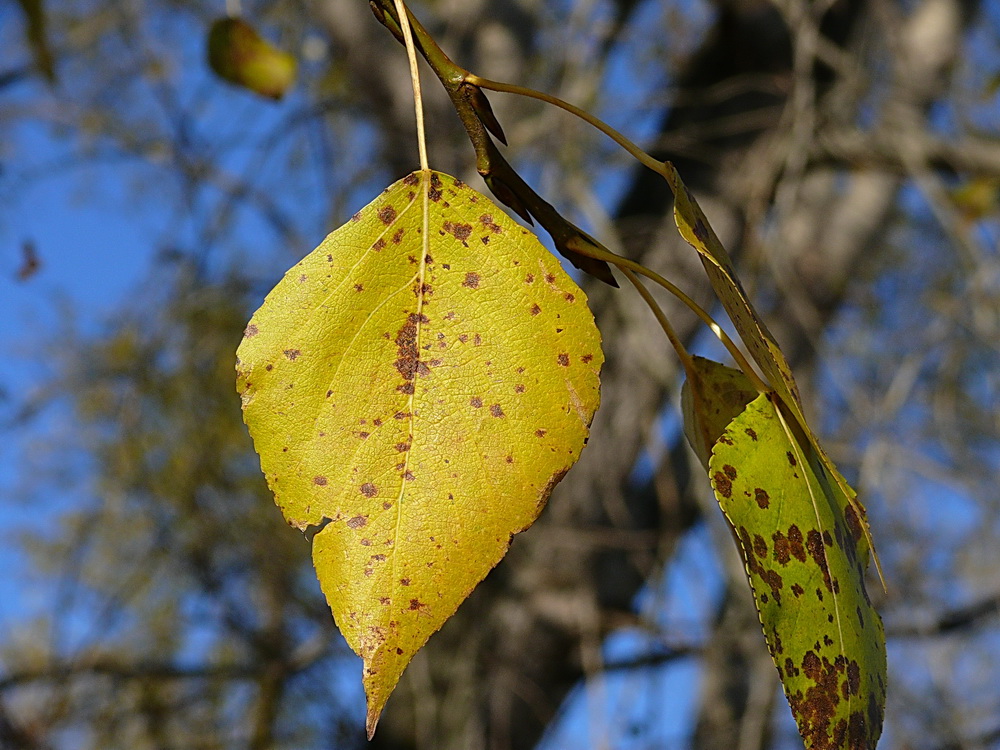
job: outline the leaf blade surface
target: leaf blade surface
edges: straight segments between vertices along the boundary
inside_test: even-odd
[[[713,449],[709,470],[714,493],[737,538],[769,648],[800,731],[809,750],[874,749],[881,732],[886,693],[886,651],[883,625],[866,592],[864,574],[870,554],[861,520],[842,488],[847,486],[842,477],[833,474],[807,441],[799,441],[776,405],[774,394],[761,394],[726,429]]]
[[[286,519],[300,528],[322,526],[313,541],[314,564],[336,620],[348,643],[364,659],[364,681],[369,700],[369,732],[408,661],[506,552],[512,536],[534,522],[553,487],[579,457],[599,398],[600,338],[582,292],[532,234],[513,222],[491,201],[454,178],[435,172],[417,172],[394,184],[287,273],[254,316],[238,352],[238,387],[263,470]]]

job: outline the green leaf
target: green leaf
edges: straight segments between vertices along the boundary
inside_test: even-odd
[[[259,35],[251,25],[239,18],[220,18],[213,23],[209,30],[207,42],[207,56],[210,67],[220,78],[269,98],[281,99],[294,82],[297,64],[293,56],[275,47]]]
[[[808,749],[861,748],[873,750],[881,733],[886,694],[886,652],[883,625],[868,596],[863,578],[870,554],[861,519],[844,489],[847,483],[816,454],[808,440],[800,439],[771,394],[762,394],[749,404],[724,431],[713,448],[709,469],[714,492],[735,534],[747,571],[767,641],[798,727]]]
[[[600,338],[582,292],[532,234],[513,222],[491,201],[453,177],[430,171],[414,173],[394,184],[287,273],[252,318],[238,352],[238,388],[263,471],[287,520],[298,528],[320,528],[313,541],[314,564],[336,620],[349,645],[363,658],[369,734],[408,661],[507,552],[512,536],[535,521],[551,491],[580,455],[599,398]]]

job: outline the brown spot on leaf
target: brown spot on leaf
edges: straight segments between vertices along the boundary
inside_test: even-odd
[[[702,244],[707,244],[709,240],[709,236],[707,228],[704,222],[701,218],[698,218],[692,228],[695,236]]]
[[[273,370],[273,364],[268,364],[265,366],[265,370],[269,372]]]
[[[816,530],[809,530],[807,534],[806,546],[810,555],[822,572],[824,581],[827,591],[834,592],[833,582],[831,580],[821,534]]]
[[[377,487],[373,483],[368,482],[361,485],[360,490],[361,494],[369,498],[375,497],[378,493]]]
[[[847,525],[854,539],[849,540],[849,544],[852,548],[863,535],[862,523],[852,504],[848,504],[845,509],[844,513]]]
[[[804,590],[802,586],[797,583],[791,587],[792,594],[797,598],[802,597]]]
[[[469,224],[450,222],[446,220],[442,226],[445,231],[453,235],[458,240],[465,244],[465,242],[471,234],[473,227]]]
[[[786,452],[786,456],[790,466],[794,467],[798,464],[794,455],[791,451]]]
[[[403,179],[404,184],[411,186],[416,186],[419,181],[419,176],[415,173],[411,173]]]
[[[726,476],[732,481],[737,480],[737,473],[736,469],[732,466],[727,464],[728,465],[724,465],[722,469]]]
[[[561,353],[557,355],[557,361],[561,366],[568,367],[570,363],[569,355],[566,353]]]
[[[844,730],[841,725],[831,728],[830,724],[835,716],[836,708],[840,701],[838,686],[838,673],[843,672],[842,657],[838,657],[838,663],[831,663],[825,656],[822,660],[812,651],[807,651],[802,661],[802,672],[815,684],[806,690],[804,696],[800,690],[789,696],[789,701],[807,745],[817,750],[836,750],[847,747],[851,750],[859,750],[870,747],[863,739],[861,744],[844,744],[843,739]]]
[[[405,586],[409,586],[411,583],[411,579],[409,578],[401,578],[400,581],[399,581],[401,585]]]
[[[576,296],[571,293],[567,293],[564,295],[564,299],[568,302],[572,303],[575,301],[575,297]]]
[[[723,497],[728,499],[731,498],[732,492],[732,482],[721,472],[716,472],[713,477],[715,488],[718,493]]]
[[[474,289],[478,289],[480,280],[478,273],[470,272],[466,274],[465,279],[462,284],[462,286],[467,288]]]
[[[537,429],[535,432],[535,436],[540,438],[545,436],[547,432],[545,429]]]
[[[525,283],[533,283],[534,279],[535,279],[534,274],[530,273],[527,273],[525,277]]]
[[[395,208],[390,205],[386,205],[379,210],[377,215],[381,222],[388,226],[396,219],[397,213]]]
[[[757,441],[757,433],[751,428],[747,428],[746,427],[745,432],[753,441]]]
[[[806,552],[803,543],[802,533],[796,524],[792,524],[789,528],[788,537],[791,555],[801,562],[806,562]]]
[[[530,309],[530,314],[533,316],[540,314],[541,310],[540,306],[537,303],[532,305]]]
[[[556,278],[554,274],[549,273],[545,277],[546,282],[550,284],[552,284],[555,282]]]
[[[372,251],[379,252],[384,249],[387,244],[385,238],[379,238],[372,246]]]
[[[589,364],[593,359],[593,355],[591,354],[586,354],[581,356],[581,362],[585,364]]]
[[[410,599],[408,610],[413,611],[417,611],[427,606],[417,599]]]
[[[786,675],[790,677],[798,676],[800,674],[800,670],[795,666],[794,661],[790,658],[786,658],[784,666]]]
[[[496,234],[502,233],[502,227],[501,227],[493,221],[493,216],[489,214],[485,214],[479,217],[480,223],[487,229]]]
[[[301,355],[301,351],[297,349],[290,349],[283,352],[287,359],[291,361],[295,361]]]
[[[417,347],[417,327],[412,315],[410,319],[402,326],[397,334],[395,341],[398,347],[397,359],[393,365],[405,380],[409,381],[414,379],[419,359],[419,353]]]
[[[329,483],[325,476],[314,476],[313,483],[318,486],[325,486]]]
[[[353,285],[356,292],[362,292],[364,288],[362,283],[357,283]]]
[[[774,554],[774,558],[780,565],[785,565],[790,561],[791,553],[789,541],[781,531],[777,531],[772,536]]]
[[[490,406],[490,411],[493,417],[500,418],[505,417],[503,410],[499,404],[494,404]]]
[[[404,228],[399,228],[394,234],[391,240],[393,244],[400,244],[405,233]]]
[[[758,534],[754,534],[753,545],[755,554],[759,557],[762,558],[766,557],[768,550],[766,543],[762,536]]]
[[[403,475],[404,480],[409,481],[414,481],[416,477],[415,476],[412,472],[412,471],[407,470]]]
[[[767,509],[769,506],[769,495],[763,488],[755,488],[755,501],[761,509]]]
[[[514,391],[519,394],[525,392],[525,386],[522,384],[516,384],[514,387]]]
[[[442,196],[442,183],[439,176],[435,173],[432,173],[430,183],[430,187],[428,193],[429,200],[436,202],[440,200]]]
[[[346,524],[349,528],[356,529],[362,528],[367,525],[368,517],[361,515],[353,517],[346,522]]]
[[[360,221],[361,217],[361,212],[357,212],[351,216],[350,221],[355,222],[356,222]]]
[[[244,337],[252,337],[258,335],[259,331],[258,327],[254,324],[249,324],[246,328],[244,332]]]
[[[470,398],[470,403],[473,407],[477,408],[481,408],[483,405],[482,399],[479,396]]]

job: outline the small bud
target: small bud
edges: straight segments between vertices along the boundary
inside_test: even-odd
[[[507,142],[504,132],[492,109],[491,105],[487,97],[479,87],[466,83],[463,87],[463,93],[472,106],[478,117],[487,130],[506,146]]]

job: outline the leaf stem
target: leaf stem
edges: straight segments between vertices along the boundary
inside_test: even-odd
[[[619,268],[621,272],[636,289],[653,313],[665,334],[676,352],[689,379],[695,378],[694,364],[691,356],[676,333],[662,309],[636,274],[632,270],[625,268]]]
[[[412,30],[409,21],[409,17],[403,0],[394,0],[404,43],[407,54],[413,91],[419,157],[421,170],[425,171],[429,170],[424,121],[424,114],[421,87]]]
[[[555,209],[530,188],[500,155],[475,112],[462,92],[468,88],[477,87],[534,98],[552,104],[582,119],[608,136],[645,166],[664,177],[673,192],[676,188],[677,173],[672,164],[655,159],[622,134],[593,115],[557,97],[528,88],[482,78],[456,64],[447,56],[417,19],[399,10],[400,0],[395,0],[396,19],[389,14],[390,0],[373,0],[372,7],[380,21],[403,43],[409,38],[401,30],[404,24],[412,27],[421,53],[447,90],[477,152],[477,167],[495,193],[498,182],[524,204],[525,208],[551,233],[559,250],[579,266],[579,256],[612,264],[624,272],[628,269],[653,281],[675,296],[698,316],[720,340],[738,365],[761,393],[772,390],[756,372],[734,342],[711,316],[678,287],[639,263],[615,254],[558,215]],[[585,268],[589,272],[607,281],[597,269]]]
[[[643,165],[662,176],[669,181],[672,171],[667,162],[657,160],[617,130],[583,109],[552,95],[526,87],[490,80],[468,72],[465,77],[465,81],[481,88],[533,98],[548,103],[564,110],[587,122],[613,140]]]
[[[740,368],[754,384],[759,392],[764,393],[772,390],[756,372],[744,355],[724,329],[716,322],[713,317],[688,295],[671,282],[654,271],[632,260],[613,253],[598,245],[589,243],[583,244],[574,242],[571,246],[574,251],[592,258],[606,261],[616,266],[634,284],[629,274],[634,273],[646,277],[673,295],[692,311],[701,320],[705,323],[725,347]]]

